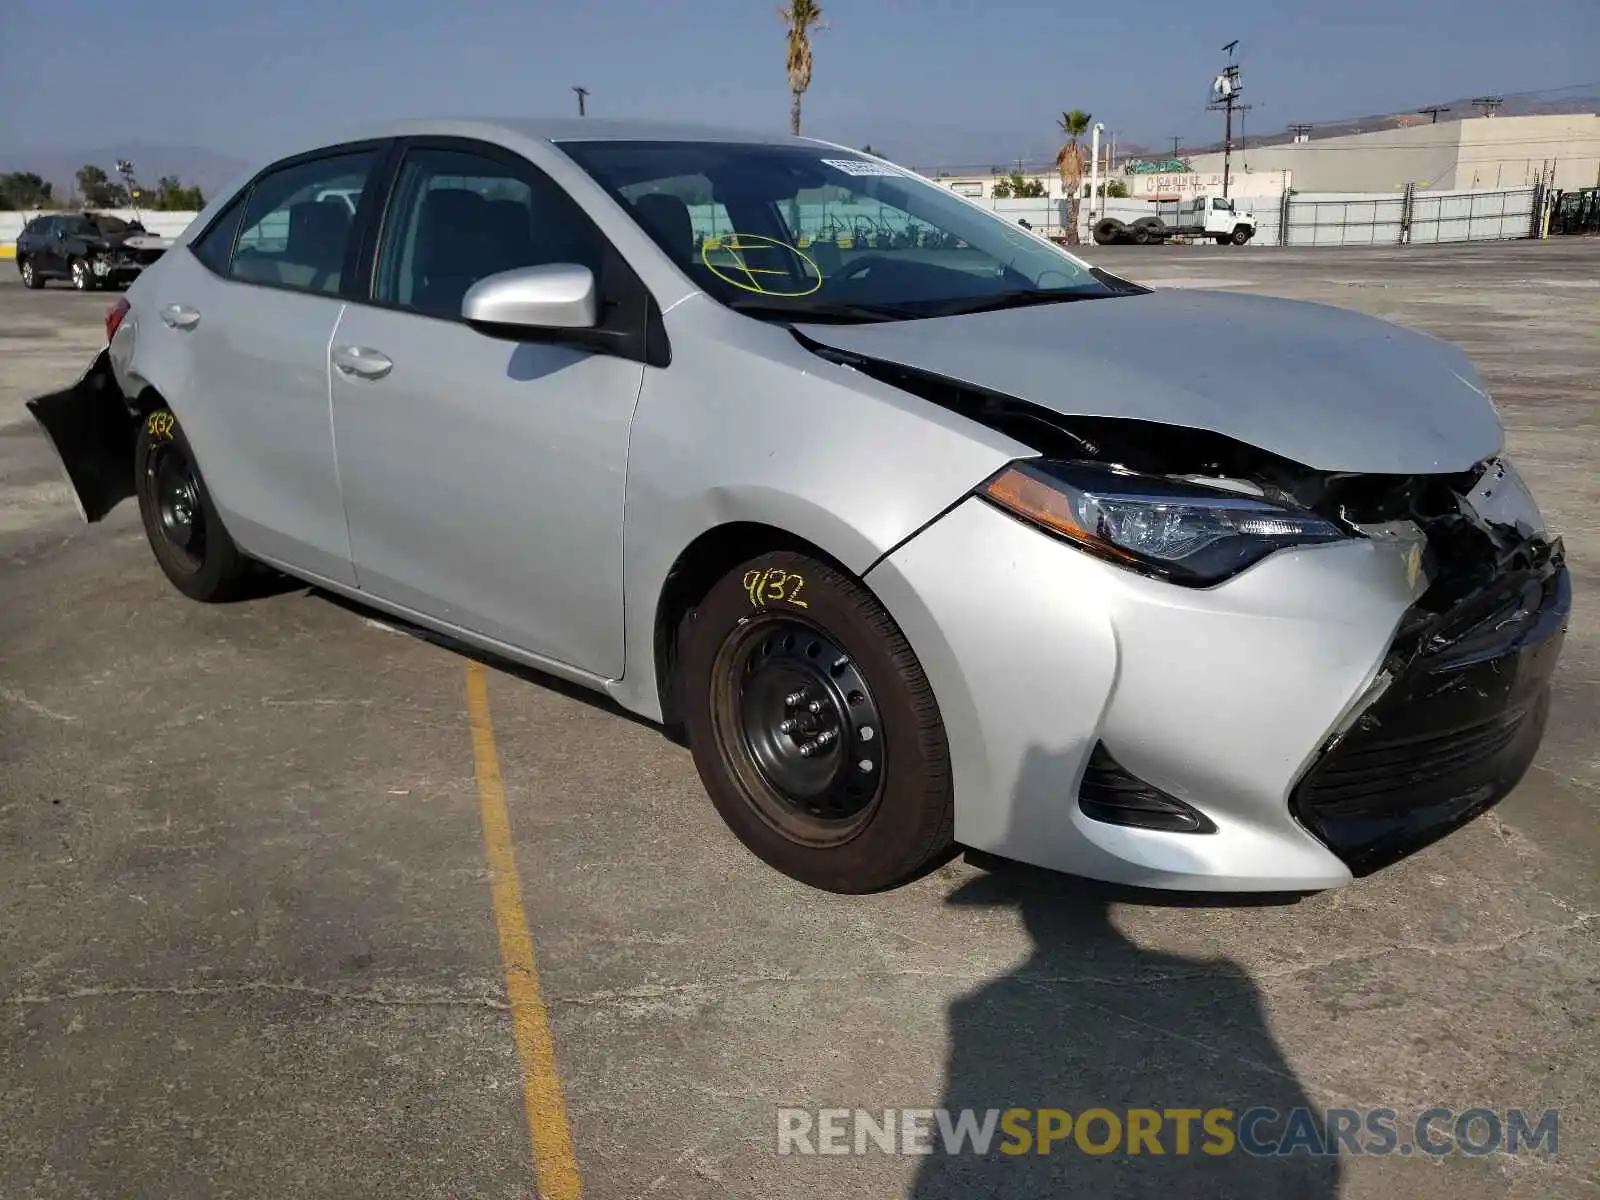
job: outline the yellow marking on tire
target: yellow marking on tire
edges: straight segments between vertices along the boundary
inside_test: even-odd
[[[514,1036],[524,1080],[525,1111],[532,1151],[536,1186],[540,1200],[580,1200],[582,1189],[550,1028],[534,959],[533,943],[523,903],[503,785],[490,717],[485,668],[473,661],[467,665],[467,697],[486,861],[490,871],[492,898]]]

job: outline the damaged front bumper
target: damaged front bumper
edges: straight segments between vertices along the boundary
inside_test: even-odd
[[[1213,589],[1179,588],[1095,558],[979,500],[967,500],[877,565],[866,579],[903,630],[932,683],[948,733],[955,788],[956,840],[967,846],[1069,873],[1138,886],[1203,891],[1311,891],[1344,885],[1448,833],[1504,797],[1522,777],[1538,748],[1572,593],[1559,542],[1528,535],[1505,557],[1489,563],[1476,548],[1417,573],[1413,544],[1370,537],[1279,552]],[[1434,529],[1430,543],[1448,551],[1449,538]]]
[[[1564,640],[1573,596],[1560,540],[1529,539],[1520,550],[1516,565],[1438,614],[1418,607],[1409,612],[1379,678],[1383,686],[1346,730],[1332,738],[1294,790],[1290,804],[1296,817],[1358,875],[1369,874],[1443,837],[1503,799],[1523,777],[1538,750],[1549,706],[1550,683]]]

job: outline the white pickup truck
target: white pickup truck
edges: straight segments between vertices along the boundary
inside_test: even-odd
[[[1252,212],[1238,207],[1233,199],[1214,196],[1200,196],[1191,200],[1157,206],[1156,214],[1125,221],[1113,216],[1105,216],[1093,224],[1092,235],[1097,245],[1108,245],[1121,243],[1148,244],[1162,242],[1175,237],[1189,237],[1242,246],[1248,243],[1255,234],[1256,222]]]

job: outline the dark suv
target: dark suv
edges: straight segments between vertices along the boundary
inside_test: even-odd
[[[69,279],[78,290],[87,291],[105,285],[126,286],[147,265],[160,257],[163,249],[142,244],[148,236],[143,226],[100,212],[43,215],[28,222],[16,240],[16,261],[24,284],[31,288],[42,288],[50,277]]]

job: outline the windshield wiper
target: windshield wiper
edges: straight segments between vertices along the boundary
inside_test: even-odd
[[[929,306],[921,311],[923,316],[942,317],[1029,306],[1104,298],[1101,294],[1092,292],[1029,289],[1002,292],[976,297],[963,298]]]
[[[774,317],[801,322],[830,323],[858,323],[908,319],[923,315],[899,308],[809,301],[803,298],[752,295],[729,298],[725,304],[737,311],[758,317]]]

